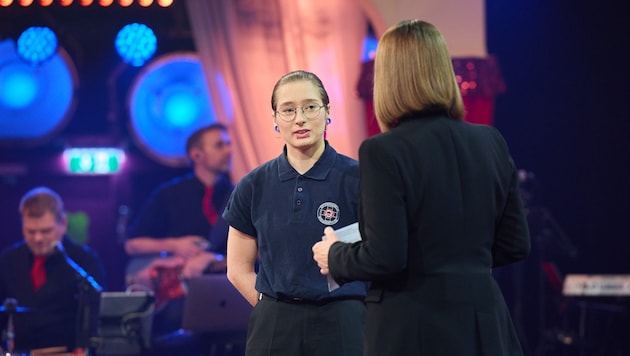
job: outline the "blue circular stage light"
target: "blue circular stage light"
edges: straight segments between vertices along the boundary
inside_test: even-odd
[[[183,166],[188,164],[185,148],[186,139],[192,132],[200,127],[216,122],[216,116],[212,104],[203,69],[198,57],[195,53],[187,52],[180,52],[166,55],[151,62],[138,76],[132,86],[129,96],[130,124],[132,136],[138,146],[153,159],[168,166]]]
[[[76,71],[70,58],[61,46],[51,58],[36,66],[26,62],[18,55],[16,42],[10,39],[0,42],[0,144],[7,142],[33,143],[40,142],[52,136],[61,129],[68,121],[74,104],[74,91],[76,87]]]
[[[51,58],[57,52],[58,42],[55,34],[49,27],[28,27],[19,37],[17,43],[17,52],[20,57],[29,63],[37,65]]]
[[[12,109],[19,109],[27,107],[33,102],[37,95],[39,90],[39,85],[38,80],[32,70],[25,65],[19,62],[5,65],[0,70],[0,100],[0,104]]]
[[[157,39],[152,29],[143,24],[135,23],[124,26],[118,33],[115,40],[116,50],[123,61],[137,67],[144,65],[155,53],[157,48]]]
[[[182,85],[173,85],[169,88],[168,93],[163,94],[163,115],[167,122],[169,124],[176,128],[186,127],[193,123],[196,118],[199,114],[200,108],[199,101],[204,99],[195,95],[193,88]]]

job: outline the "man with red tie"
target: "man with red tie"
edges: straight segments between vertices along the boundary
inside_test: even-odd
[[[103,264],[96,252],[86,246],[80,246],[65,235],[67,228],[67,219],[61,198],[57,193],[46,187],[37,187],[27,192],[21,200],[19,208],[22,218],[23,240],[5,249],[0,256],[0,301],[14,299],[20,308],[12,316],[14,331],[14,346],[16,351],[28,351],[44,348],[59,348],[71,351],[76,347],[85,345],[86,340],[77,340],[77,318],[79,311],[79,298],[81,286],[75,270],[68,262],[68,257],[87,273],[101,288],[105,280],[105,273]],[[2,330],[7,332],[7,310],[0,319]]]
[[[127,284],[142,284],[150,288],[159,289],[156,283],[156,278],[163,284],[171,280],[185,279],[201,275],[207,272],[224,272],[225,266],[224,255],[227,248],[227,237],[228,225],[220,216],[233,189],[229,174],[231,154],[231,145],[227,129],[223,124],[217,123],[197,129],[187,140],[186,149],[188,157],[192,163],[192,173],[164,183],[155,190],[128,231],[125,249],[131,258],[127,270]],[[163,294],[157,289],[158,310],[154,317],[154,336],[177,330],[181,325],[182,298],[177,298],[164,303],[164,297],[182,296],[176,289],[171,288]],[[177,275],[173,279],[173,270]]]

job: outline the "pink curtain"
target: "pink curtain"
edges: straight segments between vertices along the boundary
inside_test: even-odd
[[[331,123],[326,137],[339,152],[357,158],[359,145],[366,136],[365,114],[363,104],[356,91],[356,83],[361,71],[360,54],[368,22],[357,1],[339,0],[187,0],[187,7],[196,47],[203,64],[213,104],[219,121],[226,123],[231,129],[234,150],[233,169],[234,180],[238,180],[251,169],[280,154],[283,143],[282,139],[274,133],[270,100],[273,86],[280,76],[292,70],[302,69],[314,72],[322,79],[331,99]]]

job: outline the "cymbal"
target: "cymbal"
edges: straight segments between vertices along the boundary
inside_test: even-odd
[[[3,305],[0,305],[0,313],[12,313],[10,312],[17,313],[23,313],[33,311],[33,309],[31,308],[17,306],[14,308],[7,308]]]

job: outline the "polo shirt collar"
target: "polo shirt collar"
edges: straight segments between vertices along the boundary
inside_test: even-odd
[[[336,151],[331,147],[327,141],[325,141],[325,149],[321,156],[311,169],[308,170],[303,176],[310,179],[317,180],[324,180],[333,166],[337,155]],[[284,181],[293,179],[299,175],[299,174],[290,164],[287,158],[287,149],[285,144],[283,152],[278,159],[278,172],[280,181]]]
[[[229,186],[231,183],[231,181],[228,174],[222,173],[217,178],[212,188],[218,189],[222,189],[226,186]],[[187,174],[182,177],[184,179],[189,179],[194,182],[193,184],[196,188],[200,190],[205,191],[206,187],[204,183],[192,172]]]

